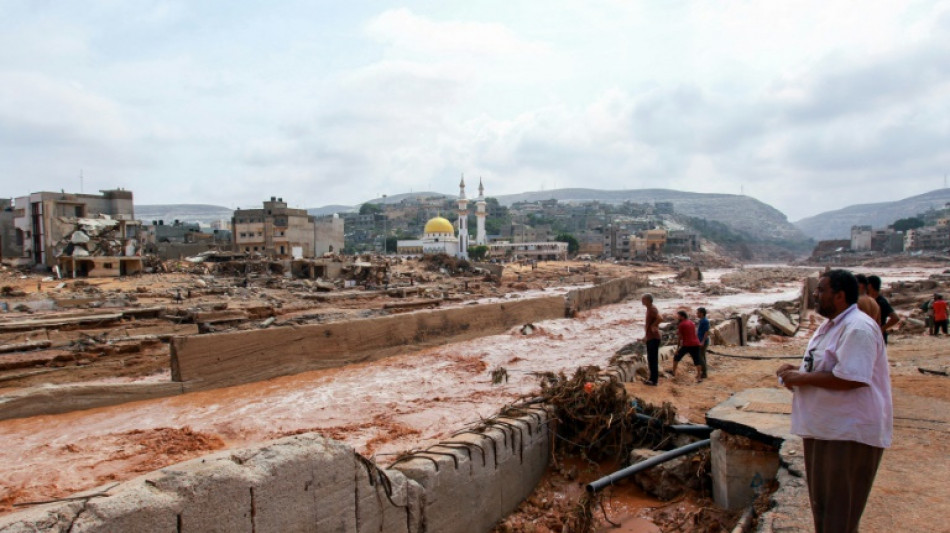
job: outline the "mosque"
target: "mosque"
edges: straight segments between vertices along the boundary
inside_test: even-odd
[[[458,236],[456,234],[454,225],[444,217],[438,216],[431,219],[425,224],[422,238],[418,240],[401,240],[397,242],[397,249],[399,253],[443,254],[468,260],[468,251],[470,236],[468,230],[468,200],[465,193],[464,175],[459,184],[460,191],[458,201]],[[475,214],[477,223],[475,245],[487,245],[485,229],[486,207],[483,184],[480,179],[479,186],[479,195],[475,202],[476,208]]]

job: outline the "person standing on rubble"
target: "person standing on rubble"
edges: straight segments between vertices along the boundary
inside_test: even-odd
[[[837,269],[822,274],[815,292],[816,311],[828,319],[815,332],[809,342],[800,367],[784,364],[777,371],[780,383],[793,392],[791,431],[803,438],[806,478],[816,533],[856,532],[884,451],[891,443],[893,428],[893,407],[886,349],[878,324],[857,308],[858,282],[849,271]]]
[[[880,323],[880,307],[875,300],[867,294],[868,282],[868,278],[863,274],[855,274],[859,287],[859,296],[857,304],[859,309],[865,313],[877,322]]]
[[[696,309],[699,320],[697,326],[697,335],[701,344],[700,349],[700,356],[702,363],[702,373],[701,377],[704,379],[708,377],[707,372],[708,368],[706,355],[709,342],[710,323],[707,317],[707,310],[703,306]]]
[[[647,358],[649,370],[649,380],[644,383],[655,387],[658,383],[659,369],[659,348],[661,340],[661,336],[659,330],[659,326],[662,320],[659,311],[653,304],[653,295],[648,293],[642,296],[641,303],[646,307],[645,328],[645,336],[640,340],[646,344]]]
[[[873,275],[868,277],[868,295],[874,298],[880,309],[880,317],[879,322],[881,331],[884,339],[884,343],[888,344],[888,330],[895,326],[900,322],[900,318],[889,303],[887,299],[880,293],[882,283],[880,277]]]
[[[702,382],[704,374],[706,374],[704,361],[700,358],[700,351],[701,345],[696,332],[696,327],[690,319],[686,311],[680,310],[678,313],[679,323],[677,329],[679,342],[677,351],[674,356],[670,374],[675,377],[678,364],[688,353],[691,357],[695,367],[697,383]]]
[[[943,298],[939,293],[934,295],[934,299],[930,307],[930,313],[932,317],[933,326],[932,331],[932,336],[938,336],[941,328],[945,336],[948,334],[948,303]]]

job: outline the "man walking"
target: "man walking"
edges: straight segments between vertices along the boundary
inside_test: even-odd
[[[884,339],[884,343],[888,344],[888,330],[900,322],[900,318],[889,303],[887,299],[880,293],[882,283],[880,278],[876,275],[868,276],[868,295],[874,298],[880,309],[880,328]]]
[[[673,359],[673,365],[670,373],[675,376],[679,361],[688,354],[690,355],[694,364],[696,373],[696,381],[701,382],[705,373],[705,365],[700,356],[700,351],[701,345],[696,333],[696,328],[692,321],[689,319],[686,311],[680,310],[678,313],[679,323],[677,328],[679,341],[678,345],[678,349]]]
[[[856,278],[846,270],[832,270],[822,274],[815,295],[817,312],[829,319],[819,327],[809,342],[801,366],[783,365],[776,372],[782,383],[793,392],[792,432],[803,437],[806,476],[816,533],[847,533],[856,532],[885,448],[890,447],[893,428],[893,411],[887,355],[879,327],[873,320],[857,309],[858,290]]]
[[[707,311],[703,306],[696,309],[699,320],[697,327],[697,335],[701,344],[700,349],[700,358],[702,362],[702,378],[704,379],[708,377],[708,368],[706,355],[709,342],[710,323],[707,317]]]
[[[948,333],[948,303],[943,299],[941,294],[934,294],[934,300],[931,306],[931,311],[933,324],[932,335],[937,337],[941,329],[946,337]]]
[[[653,304],[653,295],[648,293],[642,296],[641,302],[647,309],[645,321],[645,336],[641,340],[646,343],[646,347],[649,372],[649,379],[646,383],[647,385],[656,386],[658,382],[659,369],[658,371],[659,349],[661,338],[659,330],[661,319],[658,309]]]

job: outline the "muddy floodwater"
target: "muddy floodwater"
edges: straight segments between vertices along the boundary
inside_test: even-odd
[[[427,446],[443,439],[537,389],[537,371],[571,372],[583,364],[604,366],[617,349],[642,336],[644,310],[639,301],[633,300],[583,313],[576,318],[541,322],[531,334],[523,335],[518,327],[507,333],[395,356],[379,361],[330,370],[317,371],[245,385],[59,415],[0,421],[0,506],[7,511],[11,503],[60,497],[107,482],[121,480],[220,448],[237,447],[312,430],[347,443],[382,464],[390,463],[398,453]],[[682,307],[706,306],[712,313],[725,308],[748,311],[760,305],[800,298],[801,279],[772,285],[764,291],[711,296],[701,293],[698,286],[675,285],[667,278],[655,282],[680,294],[674,298],[657,298],[656,305],[667,315]],[[885,280],[926,278],[934,269],[886,269]],[[508,381],[493,386],[490,371],[504,367]],[[705,280],[718,280],[727,270],[704,273]]]

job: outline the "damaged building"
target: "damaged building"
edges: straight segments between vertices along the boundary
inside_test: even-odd
[[[141,258],[137,258],[141,224],[134,219],[133,195],[131,191],[117,189],[100,191],[102,195],[47,192],[38,192],[15,199],[14,218],[15,238],[22,246],[19,257],[13,260],[14,264],[24,266],[38,266],[50,269],[57,266],[74,275],[120,275],[141,270]]]

